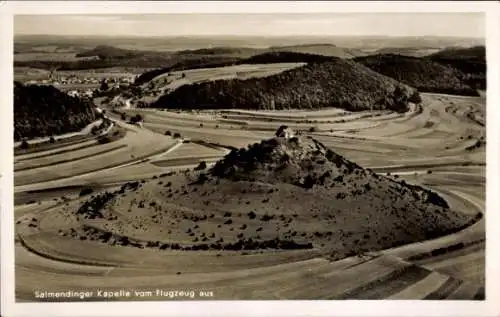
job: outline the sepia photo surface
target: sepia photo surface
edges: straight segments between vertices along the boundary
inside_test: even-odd
[[[13,213],[15,301],[21,303],[253,300],[452,300],[481,302],[485,301],[486,187],[486,14],[477,12],[200,13],[112,14],[106,11],[101,14],[13,15]]]

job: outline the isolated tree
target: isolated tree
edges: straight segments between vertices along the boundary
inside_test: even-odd
[[[423,101],[422,100],[420,95],[416,90],[410,97],[408,100],[413,103],[418,104],[419,104]]]
[[[284,135],[284,131],[289,128],[288,127],[287,125],[281,125],[278,129],[275,134],[276,137],[282,137]]]
[[[23,140],[20,145],[20,148],[23,149],[28,149],[29,147],[29,143],[25,140]]]
[[[101,144],[106,144],[111,142],[111,138],[110,138],[107,136],[101,136],[100,138],[99,136],[98,143]]]
[[[94,135],[98,132],[99,128],[98,126],[93,126],[91,129],[91,134]]]
[[[104,78],[101,82],[100,89],[102,91],[107,91],[109,89],[109,85],[107,83],[105,79]]]
[[[142,115],[138,114],[135,115],[135,116],[130,119],[131,123],[135,123],[143,121],[143,119]]]

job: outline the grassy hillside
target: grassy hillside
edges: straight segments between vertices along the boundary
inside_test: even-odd
[[[130,182],[115,192],[108,192],[90,199],[79,208],[70,209],[69,215],[78,225],[59,232],[71,238],[92,240],[124,247],[137,247],[164,250],[194,251],[215,250],[235,251],[242,250],[316,249],[334,259],[437,237],[459,230],[470,223],[471,218],[450,209],[446,201],[434,192],[381,176],[363,168],[328,149],[315,140],[311,142],[296,138],[272,138],[239,150],[232,151],[209,170],[204,166],[182,173],[165,173],[150,181]]]
[[[475,46],[467,48],[448,48],[428,56],[428,58],[439,63],[453,67],[461,71],[466,75],[465,80],[472,86],[481,89],[486,89],[486,51],[485,46]]]
[[[416,88],[420,91],[425,92],[446,93],[453,94],[478,96],[478,94],[476,90],[469,86],[466,80],[466,74],[454,68],[439,63],[429,59],[398,55],[390,54],[374,55],[364,57],[356,58],[355,61],[360,63],[379,73]]]
[[[25,86],[16,82],[14,86],[14,138],[16,141],[26,138],[31,138],[61,134],[80,130],[97,118],[92,103],[68,96],[68,95],[51,86],[41,86],[33,85]]]
[[[171,93],[161,97],[151,106],[161,108],[182,108],[186,109],[205,108],[280,109],[312,109],[326,107],[336,107],[356,111],[370,109],[371,105],[375,109],[390,109],[404,112],[407,108],[407,101],[416,91],[411,88],[400,84],[394,80],[379,74],[353,61],[332,58],[327,61],[311,63],[307,65],[267,77],[242,80],[223,80],[182,86]]]
[[[190,69],[221,67],[231,65],[238,63],[240,59],[235,57],[205,56],[201,56],[199,57],[190,59],[186,59],[167,66],[151,70],[146,72],[142,74],[137,77],[134,83],[137,85],[141,85],[147,83],[156,77],[169,72]]]

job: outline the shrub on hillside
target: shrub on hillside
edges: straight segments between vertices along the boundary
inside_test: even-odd
[[[198,165],[199,166],[195,167],[195,170],[203,170],[207,168],[207,165],[205,161],[201,161]]]
[[[112,141],[110,137],[106,136],[102,136],[98,138],[98,143],[101,144],[106,144],[111,142]]]
[[[266,222],[271,220],[274,219],[274,216],[266,214],[261,217],[261,221],[265,221]]]
[[[93,194],[93,189],[89,187],[85,187],[82,189],[81,190],[79,194],[80,197],[91,194],[92,192]]]
[[[99,130],[99,127],[97,126],[93,126],[91,129],[91,133],[92,135],[96,135]]]
[[[408,100],[413,103],[418,104],[422,103],[422,99],[419,93],[418,92],[414,92],[410,97]]]
[[[142,122],[144,120],[142,116],[143,115],[137,114],[135,116],[131,117],[130,122],[133,124],[140,122]]]

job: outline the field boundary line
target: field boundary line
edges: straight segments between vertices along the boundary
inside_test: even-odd
[[[127,147],[126,143],[120,145],[116,146],[109,149],[102,150],[97,152],[77,157],[78,158],[70,159],[66,159],[54,162],[47,164],[18,168],[19,169],[14,168],[14,172],[18,172],[30,170],[47,167],[53,166],[70,162],[73,162],[86,159],[95,156],[108,153],[111,153],[120,149]]]

